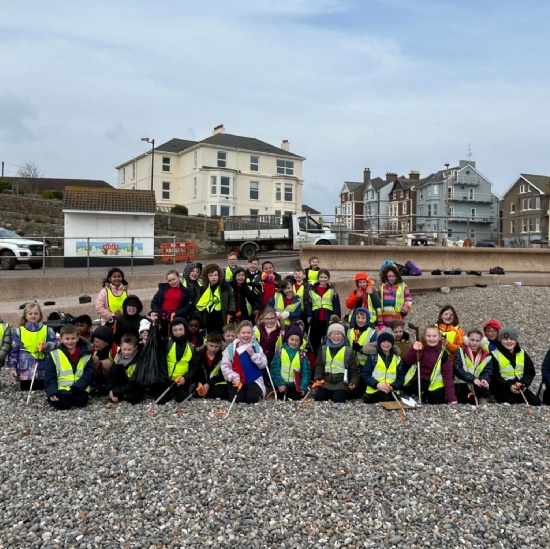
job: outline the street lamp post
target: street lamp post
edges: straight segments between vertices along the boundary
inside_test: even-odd
[[[154,162],[155,144],[155,140],[147,137],[143,137],[145,138],[141,138],[141,140],[148,143],[152,145],[151,154],[151,181],[150,186],[151,190],[154,190]]]

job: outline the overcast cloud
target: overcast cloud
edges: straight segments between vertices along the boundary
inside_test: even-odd
[[[100,179],[116,184],[115,166],[149,149],[139,138],[149,136],[159,144],[174,137],[196,140],[207,138],[215,126],[223,123],[228,133],[258,138],[275,145],[288,138],[292,151],[307,158],[304,167],[304,202],[325,214],[333,213],[343,181],[361,181],[364,168],[369,167],[374,176],[419,170],[422,177],[468,157],[469,144],[478,169],[493,182],[495,194],[501,195],[520,173],[550,174],[548,148],[550,55],[549,37],[550,4],[544,1],[346,0],[293,0],[109,1],[81,2],[24,0],[0,6],[0,46],[2,53],[2,84],[0,88],[0,159],[5,162],[5,175],[14,175],[23,162],[33,161],[46,176]]]

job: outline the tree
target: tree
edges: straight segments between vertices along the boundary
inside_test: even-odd
[[[38,181],[43,177],[43,175],[35,164],[27,161],[21,166],[19,168],[17,172],[17,176],[21,178],[26,180],[29,185],[31,193],[37,194]]]

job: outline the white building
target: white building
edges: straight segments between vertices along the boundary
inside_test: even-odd
[[[302,208],[302,164],[305,158],[290,152],[288,140],[283,141],[280,148],[254,138],[227,134],[222,124],[215,128],[212,136],[198,142],[178,139],[173,139],[141,155],[118,166],[118,188],[123,189],[151,189],[151,172],[157,205],[161,209],[167,209],[179,204],[186,206],[190,215],[222,216],[235,215],[280,215],[285,213],[300,212]],[[151,170],[151,155],[153,151],[153,170]]]

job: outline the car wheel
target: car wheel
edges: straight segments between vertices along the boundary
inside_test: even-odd
[[[31,269],[35,270],[38,269],[42,268],[43,264],[43,262],[39,262],[39,263],[34,262],[29,264]]]
[[[3,270],[12,270],[15,268],[16,262],[15,256],[13,252],[6,250],[0,254],[0,265]]]

